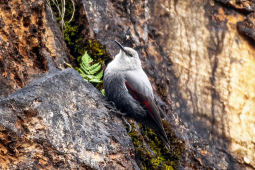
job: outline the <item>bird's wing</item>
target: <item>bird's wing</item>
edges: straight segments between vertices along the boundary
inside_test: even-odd
[[[137,71],[136,69],[136,72],[132,71],[129,71],[125,73],[125,84],[130,95],[136,100],[145,108],[147,112],[154,121],[162,134],[165,134],[161,120],[159,113],[158,107],[156,105],[154,101],[154,97],[152,88],[147,76],[143,71],[144,70]]]
[[[140,103],[140,104],[146,111],[155,124],[150,126],[152,126],[156,129],[159,136],[162,139],[166,146],[169,151],[170,149],[170,145],[163,127],[159,113],[158,107],[156,105],[154,101],[154,97],[152,88],[147,76],[143,71],[144,70],[137,71],[137,69],[134,73],[134,71],[128,71],[124,73],[125,84],[127,89],[129,93],[134,99]]]
[[[147,76],[142,69],[138,70],[134,70],[136,71],[129,70],[131,71],[126,71],[124,74],[124,78],[125,80],[132,88],[133,89],[139,93],[151,98],[154,99],[153,90],[150,82]]]

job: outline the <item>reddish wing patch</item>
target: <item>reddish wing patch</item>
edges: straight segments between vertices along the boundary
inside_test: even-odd
[[[128,83],[129,82],[125,81],[126,86],[130,95],[135,99],[142,105],[146,107],[148,114],[153,120],[155,123],[161,135],[162,140],[165,142],[168,147],[169,147],[169,143],[166,135],[163,128],[162,123],[160,119],[159,112],[156,105],[153,101],[154,100],[142,94],[133,89],[132,88]]]
[[[137,100],[140,102],[142,102],[147,108],[151,113],[151,107],[150,109],[149,103],[141,99],[143,98],[139,97],[140,96],[138,92],[132,89],[131,87],[127,82],[126,80],[125,83],[130,91],[131,95]],[[154,117],[153,114],[152,116]]]
[[[150,107],[148,102],[144,101],[143,102],[149,111],[151,113],[152,113],[152,111]],[[153,118],[155,118],[153,114],[150,114]]]
[[[167,144],[168,146],[168,140],[166,136],[160,119],[159,112],[156,105],[151,98],[147,97],[133,89],[132,88],[128,83],[129,82],[125,81],[126,86],[130,95],[135,99],[140,102],[139,103],[145,107],[146,107],[147,112],[150,117],[151,117],[158,127],[158,128],[163,136],[163,137]]]
[[[132,96],[136,99],[138,100],[138,96],[137,98],[138,94],[135,90],[133,90],[129,84],[128,84],[126,80],[125,83],[128,87],[130,91],[131,89]]]
[[[143,102],[146,106],[151,113],[151,109],[149,105],[146,101],[143,101]],[[154,117],[154,116],[153,115],[153,117]]]

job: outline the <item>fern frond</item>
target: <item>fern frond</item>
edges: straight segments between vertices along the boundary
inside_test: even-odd
[[[100,65],[100,63],[98,63],[91,65],[89,68],[89,70],[93,70],[94,69]]]
[[[91,79],[93,80],[89,80],[89,82],[96,83],[102,83],[104,81],[96,79]]]
[[[93,61],[87,53],[87,50],[84,55],[83,55],[81,59],[83,64],[87,67],[89,66],[92,61]]]
[[[97,67],[93,69],[89,68],[91,74],[95,74],[96,73],[101,69],[101,65],[98,65]]]
[[[85,53],[80,59],[80,67],[75,69],[80,73],[80,74],[82,78],[92,83],[96,83],[94,85],[97,87],[99,87],[100,83],[104,82],[100,79],[103,77],[103,72],[101,64],[99,63],[91,64],[93,63],[93,59],[89,56],[87,52],[85,52]]]
[[[105,90],[103,89],[99,91],[104,95],[105,97],[106,95]]]
[[[100,80],[103,76],[103,70],[101,70],[95,77],[95,78]]]
[[[83,71],[87,74],[91,74],[90,73],[88,69],[88,65],[87,67],[84,63],[81,63],[80,66]]]
[[[78,68],[77,70],[82,77],[85,75],[85,74],[82,69]]]
[[[88,79],[90,80],[95,79],[95,76],[93,75],[87,75]]]

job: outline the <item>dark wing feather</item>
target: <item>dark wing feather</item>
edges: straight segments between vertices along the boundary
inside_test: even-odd
[[[132,88],[130,84],[126,81],[125,82],[125,83],[129,92],[129,93],[132,97],[138,101],[139,101],[140,104],[145,107],[150,116],[151,116],[157,125],[161,127],[162,125],[161,118],[160,118],[158,109],[156,105],[152,99],[151,98],[144,95],[138,92]]]
[[[150,96],[146,96],[140,93],[133,88],[132,87],[131,83],[130,83],[127,81],[125,81],[126,86],[130,95],[136,100],[143,106],[150,117],[151,117],[155,124],[157,130],[164,143],[165,143],[168,149],[170,149],[168,140],[164,130],[163,127],[159,113],[158,107],[156,105],[154,101]]]

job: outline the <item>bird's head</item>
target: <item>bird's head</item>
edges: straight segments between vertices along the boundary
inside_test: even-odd
[[[142,68],[138,53],[133,49],[128,47],[123,47],[119,42],[115,40],[115,41],[120,48],[120,52],[118,53],[114,59],[113,63],[116,69],[117,66],[118,70],[133,70]]]

